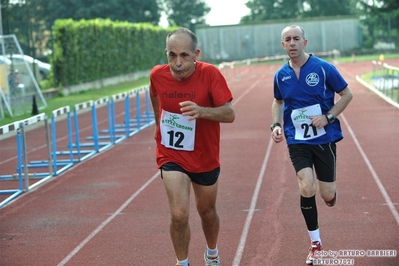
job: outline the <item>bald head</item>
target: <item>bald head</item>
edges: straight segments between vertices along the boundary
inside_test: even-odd
[[[198,46],[198,40],[195,34],[190,30],[182,27],[171,32],[167,35],[166,41],[166,45],[168,46],[168,42],[171,37],[173,36],[184,35],[188,36],[191,40],[191,48],[192,52],[195,52],[197,50]]]
[[[300,34],[300,35],[304,40],[306,39],[305,32],[303,28],[297,25],[290,25],[286,27],[285,27],[282,32],[281,35],[281,39],[283,42],[285,34],[289,31],[293,30],[297,30]]]

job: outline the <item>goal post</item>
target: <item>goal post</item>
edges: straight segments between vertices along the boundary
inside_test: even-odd
[[[39,110],[46,108],[47,104],[45,99],[38,84],[37,77],[40,76],[37,63],[24,60],[15,60],[15,58],[24,58],[24,54],[16,37],[13,33],[12,35],[0,35],[1,48],[0,63],[0,76],[1,100],[0,108],[2,108],[0,115],[3,114],[4,118],[4,108],[5,106],[10,116],[15,116],[32,112],[32,106],[34,102]]]

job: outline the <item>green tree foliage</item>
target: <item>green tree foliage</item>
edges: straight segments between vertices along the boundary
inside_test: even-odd
[[[160,18],[160,11],[156,0],[109,0],[105,1],[89,0],[81,1],[83,0],[50,0],[30,0],[29,3],[35,10],[36,15],[52,25],[56,19],[70,18],[75,20],[86,19],[107,18],[114,21],[143,22],[148,22],[154,25],[158,25]]]
[[[395,42],[398,47],[399,45],[399,0],[386,0],[382,1],[378,0],[371,1],[363,0],[358,0],[356,6],[359,11],[360,17],[366,33],[365,40],[365,47],[370,48],[378,41],[391,42]]]
[[[210,9],[203,0],[194,0],[190,1],[184,0],[163,0],[163,9],[166,14],[169,25],[174,25],[186,27],[194,31],[195,24],[205,24],[205,16],[209,13]]]
[[[312,17],[346,15],[354,14],[353,13],[354,0],[288,0],[248,0],[246,5],[250,10],[250,14],[242,18],[240,22],[253,22],[269,20],[286,19]]]
[[[45,50],[52,50],[50,33],[54,24],[57,19],[72,19],[74,20],[104,18],[114,21],[123,21],[135,23],[145,22],[154,25],[158,25],[161,16],[161,12],[157,0],[104,0],[100,1],[94,0],[12,0],[1,0],[3,29],[3,34],[15,34],[21,45],[23,51],[27,54],[36,57],[43,54]]]
[[[241,22],[253,22],[269,20],[282,19],[296,17],[298,17],[299,13],[297,2],[297,0],[274,1],[266,0],[248,0],[246,5],[250,10],[250,14],[246,16],[242,17]]]
[[[356,1],[352,0],[333,0],[335,1],[329,0],[307,0],[302,2],[302,6],[303,8],[301,13],[301,17],[314,17],[327,16],[331,16],[354,15],[354,9]]]

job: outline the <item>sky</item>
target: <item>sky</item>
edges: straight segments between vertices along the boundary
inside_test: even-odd
[[[249,0],[205,0],[206,4],[211,8],[211,10],[206,17],[206,23],[212,26],[229,25],[238,24],[242,16],[249,14],[249,9],[244,4]],[[165,17],[161,17],[160,25],[166,28],[167,24]]]
[[[206,22],[211,26],[226,25],[238,24],[241,18],[249,13],[249,9],[244,4],[249,0],[205,0],[206,3],[211,9],[206,18]]]

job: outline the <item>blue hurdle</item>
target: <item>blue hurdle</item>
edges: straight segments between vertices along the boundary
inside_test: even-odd
[[[18,178],[16,186],[13,174],[5,175],[0,175],[0,181],[9,183],[3,186],[6,186],[10,189],[0,189],[0,195],[9,195],[5,199],[0,202],[0,208],[4,206],[18,196],[23,193],[23,185],[22,168],[20,167],[17,174]],[[17,153],[18,165],[22,165],[22,136],[21,131],[19,128],[19,122],[14,122],[0,127],[0,135],[4,135],[16,132],[17,149]],[[13,180],[12,182],[7,180]]]
[[[53,175],[56,176],[74,165],[74,159],[72,147],[72,126],[70,112],[70,106],[65,106],[52,111],[51,126],[52,148],[52,155]],[[67,126],[67,150],[58,150],[57,145],[57,137],[56,130],[57,132],[56,121],[57,118],[66,114]],[[59,156],[68,156],[69,158],[62,160],[59,159]]]
[[[24,120],[19,121],[20,124],[22,148],[19,151],[21,159],[22,157],[21,163],[18,159],[18,164],[16,168],[18,174],[24,172],[23,175],[25,182],[24,188],[26,192],[36,187],[45,182],[52,177],[52,165],[48,162],[51,162],[50,145],[49,135],[48,128],[48,121],[47,116],[43,113]],[[27,156],[26,133],[26,127],[35,125],[41,122],[44,122],[45,138],[45,144],[47,148],[47,152],[48,160],[42,163],[44,161],[33,161],[29,162]],[[39,179],[39,181],[34,183],[30,186],[30,179]],[[35,172],[29,171],[29,169],[45,169],[45,171],[37,171]]]
[[[87,111],[93,110],[94,103],[93,99],[89,101],[77,104],[74,107],[74,121],[75,137],[75,141],[72,147],[77,148],[75,152],[77,156],[77,160],[80,162],[85,160],[98,152],[99,151],[94,149],[90,149],[90,147],[94,147],[94,143],[89,143],[91,144],[81,142],[81,136],[79,124],[79,115],[77,114]],[[92,128],[92,132],[93,136],[95,134],[94,130],[94,126],[93,115],[92,116],[92,124],[91,122]]]
[[[94,103],[92,107],[92,114],[93,132],[93,136],[87,137],[86,140],[93,140],[93,143],[89,143],[85,145],[94,145],[94,148],[97,153],[102,151],[112,146],[115,142],[115,137],[113,129],[113,122],[111,112],[111,104],[108,97],[102,97],[104,98],[97,99]],[[104,104],[107,109],[107,128],[99,132],[99,125],[97,116],[97,112],[99,108],[104,107]],[[111,133],[108,135],[104,135],[100,136],[100,133],[106,133],[109,132]],[[105,140],[109,140],[108,142]]]
[[[74,161],[72,147],[72,132],[70,112],[70,106],[65,106],[52,111],[51,124],[51,160],[31,161],[28,167],[31,168],[42,168],[51,166],[52,171],[51,174],[53,176],[57,176],[62,172],[73,166]],[[57,124],[56,120],[60,117],[66,115],[67,127],[67,150],[58,150],[57,143]],[[60,156],[68,156],[68,159],[59,159]]]
[[[123,99],[125,100],[125,114],[123,124],[115,124],[116,132],[120,132],[124,133],[125,138],[129,137],[135,134],[141,130],[155,123],[153,112],[151,110],[150,105],[148,85],[147,87],[143,87],[129,91],[130,92],[114,95],[112,97],[113,101],[112,102],[114,108],[115,103]],[[144,111],[142,114],[142,110],[141,95],[143,93],[145,93],[144,98]],[[132,99],[135,100],[134,104],[135,108],[132,109]],[[131,114],[133,110],[135,110],[135,114]]]

